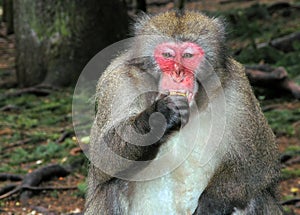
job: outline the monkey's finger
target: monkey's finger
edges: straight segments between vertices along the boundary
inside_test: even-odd
[[[188,99],[185,97],[180,95],[176,95],[174,96],[170,96],[168,97],[169,101],[168,103],[168,107],[174,110],[174,111],[178,110],[189,109]]]
[[[166,92],[159,92],[159,93],[156,99],[157,100],[163,99],[167,97],[167,95],[168,97],[170,93]]]

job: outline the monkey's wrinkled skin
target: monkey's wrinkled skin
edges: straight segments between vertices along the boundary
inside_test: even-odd
[[[135,26],[135,37],[130,50],[125,51],[111,63],[99,80],[97,88],[97,113],[91,133],[91,141],[89,151],[91,162],[88,179],[88,190],[86,200],[86,214],[100,215],[175,215],[179,214],[220,215],[234,214],[259,215],[274,215],[283,214],[277,200],[277,184],[279,173],[278,153],[273,133],[267,123],[245,75],[244,68],[227,54],[223,21],[216,18],[210,18],[198,12],[181,12],[171,11],[150,17],[145,15],[138,20]],[[167,162],[162,163],[153,170],[164,168],[175,159],[182,157],[185,149],[192,150],[183,162],[166,174],[151,180],[134,181],[129,179],[134,178],[167,153],[171,153]],[[134,161],[148,161],[142,166],[116,160],[113,154]],[[164,121],[154,120],[155,112],[163,116]],[[168,152],[174,146],[176,150]]]

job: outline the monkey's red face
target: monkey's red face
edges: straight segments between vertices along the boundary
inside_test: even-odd
[[[158,45],[154,52],[154,56],[157,63],[162,73],[159,87],[162,92],[166,92],[172,95],[179,95],[186,96],[189,102],[191,102],[194,96],[196,89],[196,70],[198,67],[204,56],[204,52],[201,47],[194,43],[189,42],[177,43],[167,42]]]

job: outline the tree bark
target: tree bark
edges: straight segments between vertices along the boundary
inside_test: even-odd
[[[294,48],[293,44],[296,42],[300,42],[300,31],[278,38],[266,43],[261,43],[257,45],[257,47],[258,49],[263,48],[270,46],[274,48],[282,51],[288,53],[286,52],[290,52],[295,51]]]
[[[39,84],[43,84],[55,86],[67,86],[75,83],[82,70],[88,61],[99,51],[114,42],[121,39],[127,34],[128,24],[128,17],[125,9],[119,0],[102,1],[94,0],[66,0],[62,1],[58,0],[14,0],[15,18],[15,25],[17,53],[16,59],[18,84],[22,87],[27,87]]]
[[[7,23],[6,24],[6,34],[8,35],[14,33],[14,28],[13,11],[13,0],[3,0],[3,22]]]
[[[295,98],[300,99],[300,86],[298,85],[290,79],[289,79],[287,71],[283,67],[273,68],[267,65],[259,65],[257,66],[246,66],[246,74],[251,84],[251,85],[265,88],[266,89],[271,89],[272,91],[288,93],[292,94]]]
[[[185,5],[185,0],[174,0],[175,9],[176,8],[180,10],[184,9]]]
[[[133,0],[133,6],[136,14],[142,11],[145,12],[147,12],[147,7],[146,0]]]

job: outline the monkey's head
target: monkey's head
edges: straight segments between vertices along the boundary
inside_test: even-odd
[[[197,79],[202,78],[207,74],[208,69],[216,71],[220,68],[224,68],[224,58],[225,60],[224,43],[225,38],[224,29],[224,24],[218,19],[210,18],[198,12],[183,12],[171,11],[150,17],[146,15],[140,19],[135,26],[135,34],[136,38],[133,45],[134,55],[134,62],[141,68],[149,71],[153,73],[159,82],[159,91],[173,95],[179,95],[186,96],[190,103],[201,85]]]

